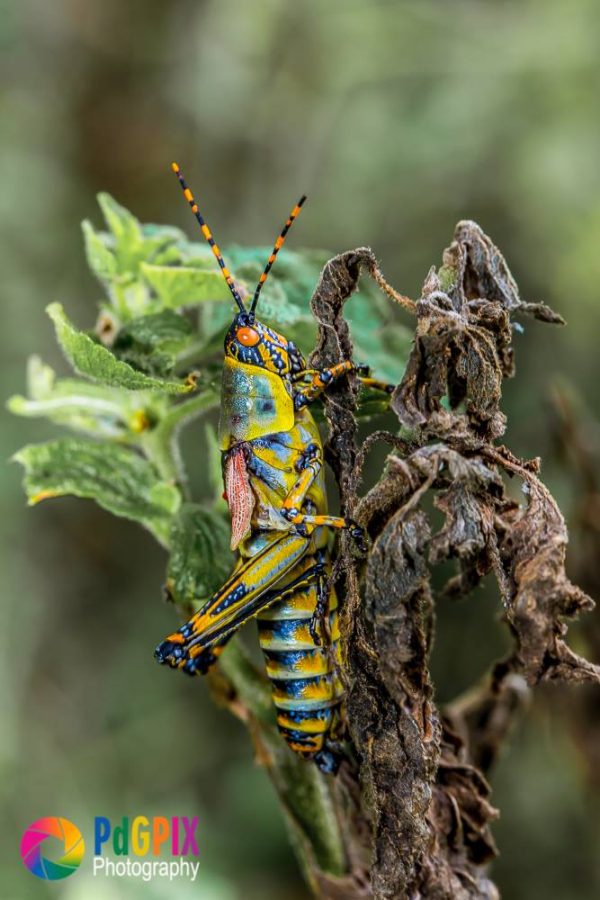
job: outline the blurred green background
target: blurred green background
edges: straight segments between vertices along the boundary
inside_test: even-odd
[[[205,0],[3,0],[0,36],[2,52],[2,164],[0,270],[2,274],[2,395],[23,392],[26,356],[34,351],[64,372],[43,306],[58,298],[80,326],[91,327],[100,290],[85,266],[79,223],[85,217],[100,221],[94,194],[105,189],[143,220],[176,224],[192,233],[194,227],[168,165],[178,158],[224,250],[232,243],[270,244],[291,203],[305,189],[311,198],[293,234],[293,244],[342,250],[369,243],[395,287],[415,297],[430,265],[438,262],[458,218],[475,218],[504,251],[526,300],[547,302],[568,319],[567,330],[530,323],[516,342],[518,378],[506,385],[507,442],[517,454],[544,457],[543,475],[572,523],[571,571],[592,591],[600,585],[591,560],[600,546],[599,516],[580,515],[595,488],[581,478],[578,464],[558,453],[551,386],[566,382],[584,419],[584,442],[597,466],[600,359],[598,355],[600,255],[600,8],[596,0],[356,2]],[[173,613],[160,599],[165,560],[149,535],[84,501],[62,500],[26,509],[17,465],[0,468],[2,546],[0,791],[2,800],[1,893],[5,898],[183,898],[263,900],[306,897],[271,787],[252,761],[250,743],[242,726],[211,704],[205,684],[169,675],[153,663],[152,648],[173,625]],[[494,830],[502,853],[492,869],[504,896],[516,900],[588,900],[599,895],[600,696],[543,688],[495,772],[493,801],[503,812]],[[194,886],[156,881],[151,886],[91,878],[87,867],[63,883],[40,883],[22,868],[17,849],[23,827],[42,815],[66,815],[89,833],[93,815],[200,815],[202,880]],[[496,597],[483,591],[467,602],[440,607],[434,671],[441,701],[467,686],[505,646]],[[51,426],[2,414],[1,444],[3,460],[25,443],[51,436]],[[599,658],[598,612],[573,632],[577,648]],[[202,425],[196,425],[185,442],[195,466],[202,466]]]

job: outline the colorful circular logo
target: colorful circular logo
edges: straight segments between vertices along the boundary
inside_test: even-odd
[[[83,858],[85,846],[82,834],[74,824],[65,818],[57,817],[45,817],[33,822],[24,832],[20,846],[20,852],[24,864],[30,872],[40,878],[53,881],[70,876],[79,866]]]

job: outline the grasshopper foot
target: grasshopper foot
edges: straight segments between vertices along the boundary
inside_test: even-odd
[[[347,519],[347,528],[350,535],[358,548],[362,554],[366,554],[368,551],[368,547],[365,530],[352,519]]]
[[[330,749],[324,748],[316,753],[313,757],[314,762],[320,770],[325,774],[335,775],[339,768],[342,759],[341,755]]]
[[[167,639],[157,646],[154,652],[155,659],[161,664],[166,664],[174,668],[180,667],[187,654],[181,643]]]
[[[158,662],[180,670],[189,675],[205,675],[217,660],[220,648],[206,648],[192,656],[182,643],[171,636],[157,646],[154,655]]]
[[[319,621],[317,616],[314,613],[309,624],[309,632],[311,637],[314,642],[315,646],[321,646],[321,641],[320,628],[321,624]]]
[[[321,646],[322,640],[326,643],[331,643],[331,637],[327,613],[329,595],[328,584],[324,567],[321,561],[318,566],[317,577],[317,601],[309,626],[309,632],[316,646]]]

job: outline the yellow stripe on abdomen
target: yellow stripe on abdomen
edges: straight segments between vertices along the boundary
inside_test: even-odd
[[[277,721],[280,732],[292,750],[308,758],[324,749],[335,722],[340,723],[343,688],[339,675],[339,633],[336,596],[334,590],[330,594],[327,613],[329,635],[323,636],[323,643],[318,646],[310,632],[311,621],[316,610],[318,599],[317,584],[300,587],[298,592],[272,605],[258,616],[259,640],[266,659],[267,672],[272,684],[273,701],[277,711]],[[310,560],[306,557],[295,571],[287,576],[292,581],[297,571],[310,566]]]

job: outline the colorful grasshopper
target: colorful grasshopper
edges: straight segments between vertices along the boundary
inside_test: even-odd
[[[349,520],[327,514],[322,441],[308,407],[334,380],[356,368],[349,360],[320,371],[309,369],[296,345],[254,318],[260,292],[291,225],[303,206],[304,196],[292,210],[260,278],[249,309],[245,305],[177,164],[172,165],[185,195],[216,258],[239,310],[225,336],[219,442],[222,453],[225,494],[231,516],[231,548],[239,552],[239,559],[228,581],[190,620],[159,645],[154,653],[159,662],[193,675],[206,673],[237,629],[251,617],[257,617],[260,643],[271,683],[279,730],[293,751],[315,762],[324,772],[335,772],[339,764],[338,747],[343,721],[336,591],[327,587],[331,566],[327,530],[347,528],[362,550],[366,550],[362,530]]]

